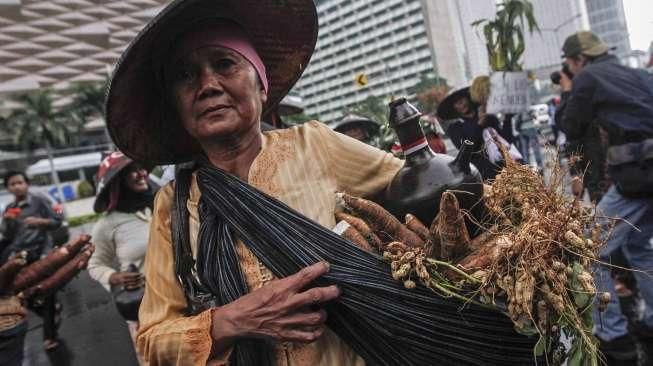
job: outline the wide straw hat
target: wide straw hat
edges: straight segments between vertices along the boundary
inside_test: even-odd
[[[474,104],[471,100],[470,91],[470,87],[463,87],[465,88],[455,89],[438,105],[437,111],[437,115],[440,119],[445,120],[450,120],[455,119],[460,117],[459,113],[455,110],[454,105],[457,100],[463,97],[470,99],[470,103]]]
[[[155,164],[171,164],[190,160],[201,151],[199,144],[185,131],[172,104],[169,91],[165,90],[162,81],[163,63],[170,59],[174,41],[192,25],[212,19],[225,19],[239,23],[249,36],[265,66],[269,85],[268,98],[263,108],[263,115],[272,110],[296,82],[308,64],[316,43],[318,26],[316,9],[313,0],[175,0],[163,9],[135,38],[119,60],[112,77],[106,101],[107,124],[111,137],[120,150],[135,160]]]

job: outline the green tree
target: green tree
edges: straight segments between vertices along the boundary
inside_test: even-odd
[[[366,99],[359,103],[355,105],[351,108],[351,112],[361,116],[366,117],[379,123],[383,125],[387,124],[388,106],[387,108],[386,102],[383,97],[370,95]]]
[[[59,178],[54,166],[53,152],[52,151],[53,147],[62,146],[69,143],[72,134],[67,123],[69,120],[65,114],[55,108],[53,104],[53,99],[51,90],[45,89],[40,90],[18,95],[15,100],[22,105],[21,108],[14,110],[9,118],[10,122],[10,129],[14,134],[17,143],[24,147],[29,155],[34,147],[43,145],[45,146],[50,164],[52,180],[56,186],[59,193],[59,197],[63,197],[60,186]]]
[[[387,102],[384,97],[370,95],[367,98],[350,109],[351,112],[375,121],[381,125],[379,138],[374,140],[373,144],[379,148],[389,151],[395,139],[394,131],[389,127],[388,120],[389,109],[387,105]]]
[[[103,82],[90,82],[76,83],[72,85],[68,92],[71,98],[71,102],[63,108],[62,113],[68,117],[69,121],[69,127],[75,131],[76,140],[71,142],[79,144],[79,137],[83,136],[85,129],[85,125],[94,119],[101,118],[103,119],[105,115],[105,95],[108,83],[108,80]],[[110,141],[107,130],[105,130],[107,138]]]
[[[416,85],[410,88],[409,92],[416,95],[423,92],[437,87],[448,86],[447,80],[432,73],[425,73],[421,75],[420,80]]]
[[[92,118],[97,117],[103,117],[105,113],[104,107],[106,88],[107,90],[107,82],[94,82],[90,83],[77,83],[72,86],[69,91],[72,97],[72,101],[66,108],[67,112],[77,114],[80,118],[86,122]]]
[[[423,114],[434,114],[436,111],[439,104],[445,97],[450,88],[447,83],[446,79],[432,74],[423,74],[419,82],[411,89],[411,93],[414,94],[417,100],[417,106]]]
[[[494,19],[481,19],[472,23],[473,27],[482,28],[485,38],[490,66],[493,71],[522,71],[522,65],[520,60],[525,50],[524,34],[527,26],[529,34],[539,29],[537,22],[534,16],[532,4],[527,0],[505,0],[497,5],[497,11]]]
[[[283,122],[287,125],[292,126],[302,124],[308,121],[315,120],[320,121],[320,118],[316,116],[307,114],[302,112],[302,113],[295,114],[284,116],[282,118]]]
[[[14,99],[22,105],[22,106],[12,112],[8,118],[9,122],[9,129],[14,136],[15,142],[26,150],[29,151],[39,146],[49,145],[49,147],[58,147],[68,145],[70,142],[73,130],[70,125],[66,123],[67,118],[65,114],[54,107],[52,94],[51,90],[44,89],[17,95]]]

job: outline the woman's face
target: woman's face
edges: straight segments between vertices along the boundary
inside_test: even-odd
[[[128,189],[132,190],[133,192],[140,193],[146,192],[149,188],[148,184],[147,179],[149,173],[146,169],[135,164],[131,164],[127,169],[124,178],[124,183]]]
[[[465,115],[469,114],[470,108],[470,103],[467,97],[462,97],[460,98],[454,102],[454,108],[459,114],[464,116]]]
[[[263,105],[267,98],[254,67],[241,55],[231,50],[220,47],[210,46],[197,49],[185,56],[172,68],[170,77],[176,105],[182,124],[189,134],[200,142],[218,139],[226,139],[245,134],[259,124]]]

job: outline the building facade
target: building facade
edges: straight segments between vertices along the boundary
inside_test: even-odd
[[[410,95],[410,89],[418,83],[423,75],[439,75],[454,85],[464,80],[464,69],[456,54],[456,40],[451,31],[452,21],[450,15],[450,1],[416,0],[322,0],[317,2],[320,30],[316,50],[306,71],[294,89],[304,100],[306,113],[320,117],[325,123],[341,117],[351,108],[371,96],[384,97],[387,101],[392,96]],[[355,81],[363,74],[368,85],[361,85]]]
[[[65,90],[74,82],[84,82],[105,81],[108,74],[124,49],[146,22],[162,9],[167,0],[1,0],[0,5],[0,94],[32,90],[47,87],[56,90]]]
[[[454,31],[460,34],[457,46],[457,51],[461,58],[461,62],[464,64],[465,78],[468,81],[479,75],[487,75],[490,71],[487,48],[482,29],[472,26],[473,23],[481,19],[490,19],[494,17],[496,12],[496,0],[448,0],[451,4],[451,17],[457,23],[457,27],[454,27]]]
[[[586,0],[586,5],[589,17],[589,22],[591,30],[597,34],[603,41],[616,48],[613,52],[622,59],[630,55],[631,48],[629,38],[629,34],[622,0]]]
[[[584,0],[532,0],[534,14],[541,31],[525,35],[526,48],[524,54],[524,63],[525,69],[533,70],[540,79],[547,79],[550,72],[554,70],[559,70],[562,62],[561,55],[561,50],[566,37],[578,31],[590,29],[589,19]]]

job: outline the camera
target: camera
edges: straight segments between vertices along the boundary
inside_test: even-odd
[[[553,84],[557,85],[561,84],[560,83],[561,76],[560,71],[555,71],[551,73],[550,78]],[[562,63],[562,70],[565,74],[570,80],[573,79],[573,74],[569,68],[569,67],[567,63]]]

